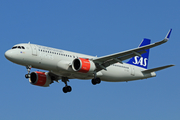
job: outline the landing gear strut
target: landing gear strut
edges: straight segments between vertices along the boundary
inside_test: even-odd
[[[25,78],[30,78],[30,71],[32,67],[29,65],[30,66],[26,66],[26,68],[28,72],[29,73],[25,75]]]
[[[66,83],[65,84],[65,88],[64,86],[63,89],[62,89],[64,93],[71,92],[72,90],[71,86],[68,86],[67,84],[67,80],[69,82],[68,78],[66,77],[62,77],[62,82]]]

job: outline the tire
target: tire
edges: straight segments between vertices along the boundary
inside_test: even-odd
[[[67,93],[67,87],[63,87],[63,92],[66,93]]]
[[[72,90],[71,86],[67,86],[66,88],[68,92],[71,92]]]
[[[96,79],[92,79],[92,81],[91,81],[93,85],[94,85],[98,84],[96,83]]]
[[[100,78],[96,78],[96,83],[99,84],[101,83],[101,79]]]
[[[30,76],[31,75],[27,74],[26,73],[25,78],[29,79],[27,78],[30,78]]]

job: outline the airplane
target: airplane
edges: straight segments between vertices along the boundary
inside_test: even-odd
[[[139,46],[139,47],[125,51],[113,54],[100,57],[93,56],[82,54],[54,48],[43,46],[35,44],[27,43],[18,44],[13,46],[12,49],[6,51],[5,56],[8,60],[12,62],[20,65],[25,66],[28,72],[25,76],[29,81],[33,85],[44,87],[47,87],[55,81],[58,82],[60,80],[65,83],[65,87],[62,89],[64,93],[72,92],[72,88],[66,83],[71,79],[76,79],[87,80],[91,79],[93,85],[99,84],[103,81],[110,82],[126,82],[135,80],[151,78],[156,76],[155,72],[160,70],[174,66],[175,65],[168,65],[151,69],[147,69],[148,65],[149,49],[160,45],[167,42],[169,40],[172,29],[170,29],[166,36],[163,40],[150,44],[151,40],[146,38],[143,39]],[[43,70],[47,70],[48,72],[35,71],[30,73],[31,68],[35,68]],[[126,63],[122,61],[129,59],[131,59]]]

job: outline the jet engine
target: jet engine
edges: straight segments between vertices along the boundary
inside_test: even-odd
[[[72,64],[72,68],[75,72],[76,71],[83,73],[85,73],[92,72],[90,73],[94,72],[95,68],[96,69],[95,63],[94,65],[94,62],[93,62],[88,59],[81,58],[77,58],[73,60]]]
[[[36,71],[34,73],[33,71],[30,75],[29,82],[34,85],[45,87],[48,87],[49,85],[50,83],[51,85],[52,81],[49,75],[48,74],[48,73]]]

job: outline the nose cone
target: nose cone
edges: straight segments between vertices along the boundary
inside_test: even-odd
[[[4,54],[7,59],[12,62],[18,64],[20,64],[25,61],[24,60],[23,56],[20,55],[20,51],[11,49],[7,51],[6,50],[5,54]]]
[[[5,52],[5,56],[9,61],[12,57],[12,52],[9,50]]]
[[[5,57],[10,61],[15,62],[16,58],[17,60],[18,55],[12,50],[9,50],[5,52]]]

